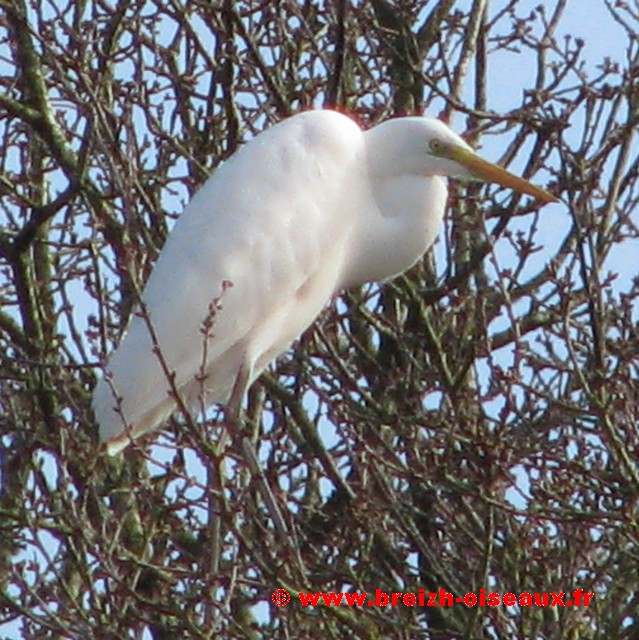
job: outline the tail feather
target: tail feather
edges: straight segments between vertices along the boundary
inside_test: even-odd
[[[123,406],[118,407],[118,400],[109,384],[102,378],[96,387],[93,399],[93,407],[96,419],[99,426],[100,440],[106,443],[106,450],[109,455],[116,455],[137,438],[160,427],[169,417],[175,409],[175,402],[172,398],[167,396],[163,401],[150,408],[141,415],[135,415],[134,409],[130,411],[124,410]]]

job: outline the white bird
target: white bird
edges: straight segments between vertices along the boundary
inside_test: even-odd
[[[416,263],[437,237],[448,197],[443,175],[494,182],[551,203],[556,197],[476,155],[467,143],[439,120],[423,117],[398,117],[363,132],[352,119],[335,111],[321,110],[300,113],[258,135],[221,166],[194,197],[172,230],[142,295],[147,316],[136,312],[94,391],[93,404],[102,439],[113,456],[138,437],[161,426],[176,408],[175,389],[185,407],[225,403],[236,416],[247,388],[273,359],[283,352],[315,319],[329,299],[342,289],[396,276]],[[160,350],[165,366],[161,365],[155,346]]]

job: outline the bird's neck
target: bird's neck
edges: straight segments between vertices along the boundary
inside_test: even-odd
[[[372,198],[366,208],[368,213],[360,219],[356,236],[355,248],[349,265],[347,286],[359,285],[369,281],[388,279],[404,271],[417,262],[434,241],[441,226],[446,203],[447,191],[445,181],[438,177],[401,176],[375,182],[371,179]]]

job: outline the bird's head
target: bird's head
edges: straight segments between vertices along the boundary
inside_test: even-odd
[[[482,158],[458,135],[439,120],[425,117],[404,117],[390,120],[371,129],[367,134],[373,146],[385,148],[385,152],[376,156],[386,158],[386,169],[398,174],[403,173],[426,176],[443,176],[494,183],[537,198],[543,202],[553,202],[558,199],[548,192],[511,173],[502,167]]]

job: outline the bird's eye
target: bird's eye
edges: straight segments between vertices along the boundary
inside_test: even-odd
[[[434,139],[430,141],[429,146],[432,153],[436,154],[440,154],[443,150],[444,146],[442,142],[438,139]]]

